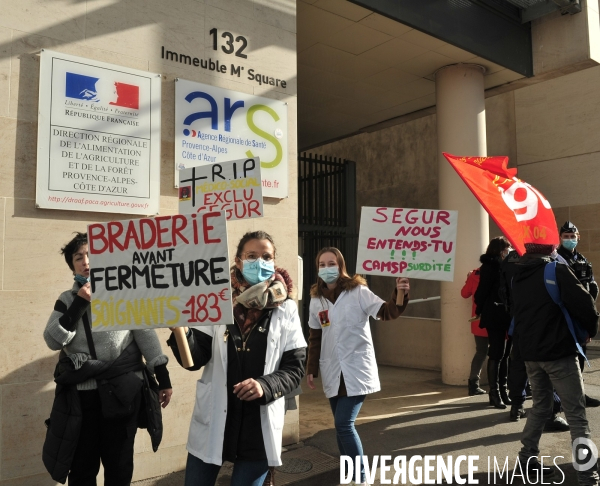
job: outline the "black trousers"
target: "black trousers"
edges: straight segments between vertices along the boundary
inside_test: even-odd
[[[110,486],[129,486],[133,475],[133,466],[134,444],[141,398],[141,392],[136,398],[135,411],[132,416],[124,419],[112,420],[105,419],[102,414],[100,398],[97,390],[78,391],[81,402],[83,415],[80,436],[68,480],[68,486],[96,486],[96,477],[99,471],[101,461],[104,467],[105,485]]]
[[[500,361],[509,357],[512,345],[512,340],[506,340],[506,329],[491,328],[487,328],[489,345],[488,352],[488,359],[493,360]]]

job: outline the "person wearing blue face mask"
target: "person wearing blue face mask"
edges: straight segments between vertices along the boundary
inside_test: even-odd
[[[556,251],[566,262],[571,268],[580,282],[592,296],[596,301],[599,291],[598,284],[595,282],[591,263],[580,253],[576,249],[581,239],[580,233],[575,225],[568,220],[560,229],[560,246]]]
[[[273,467],[281,465],[282,431],[284,423],[285,396],[297,389],[304,374],[306,345],[296,305],[290,296],[294,285],[286,270],[275,265],[276,250],[272,237],[262,230],[244,234],[237,247],[234,266],[230,269],[234,322],[228,325],[206,326],[185,330],[194,364],[189,370],[194,371],[204,368],[197,386],[195,403],[187,443],[188,454],[185,475],[184,486],[214,486],[223,461],[231,461],[234,465],[230,485],[235,486],[263,486],[265,479],[272,484],[267,475],[273,473]],[[173,334],[167,341],[180,365],[182,360]]]
[[[598,297],[599,289],[597,282],[595,282],[591,263],[579,252],[576,249],[581,239],[580,233],[575,225],[571,221],[566,221],[560,229],[560,245],[557,251],[559,258],[563,260],[572,270],[579,281],[590,294],[595,301]],[[600,400],[590,397],[586,393],[585,397],[586,407],[596,407],[600,406]],[[578,356],[581,371],[583,372],[585,360],[579,353]],[[586,346],[583,346],[584,354],[586,353]]]
[[[350,277],[347,272],[343,255],[337,248],[327,247],[319,251],[316,260],[318,272],[317,282],[312,286],[309,313],[309,324],[310,330],[307,369],[307,385],[315,390],[314,379],[321,372],[324,391],[332,409],[340,454],[353,458],[363,455],[362,444],[354,423],[367,394],[381,390],[370,329],[369,317],[384,320],[396,319],[404,310],[408,302],[409,282],[407,278],[398,278],[391,298],[387,303],[369,290],[364,279],[358,275]],[[364,464],[360,463],[360,478],[354,477],[354,484],[365,484]],[[404,303],[400,306],[396,305],[397,292],[405,293]],[[352,476],[356,469],[352,466]]]

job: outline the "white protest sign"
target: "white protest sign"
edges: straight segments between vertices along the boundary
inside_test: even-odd
[[[182,79],[177,79],[175,90],[175,171],[199,165],[206,165],[238,159],[261,157],[263,195],[267,197],[282,198],[288,197],[288,139],[287,104],[283,102]],[[180,180],[176,173],[175,184]]]
[[[230,290],[230,278],[225,214],[221,212],[210,212],[199,215],[178,215],[94,224],[88,226],[90,266],[90,281],[92,289],[92,331],[132,330],[166,327],[233,324]]]
[[[36,206],[42,208],[150,215],[159,213],[160,186],[161,84],[160,75],[50,51],[42,49],[40,72],[37,159]]]
[[[417,278],[431,280],[452,281],[454,277],[457,221],[458,211],[434,210],[406,208],[362,207],[357,262],[357,273],[397,277]]]
[[[227,220],[236,220],[263,217],[263,205],[260,162],[259,158],[249,158],[209,165],[203,165],[179,171],[179,214],[201,213],[221,210],[225,212]]]

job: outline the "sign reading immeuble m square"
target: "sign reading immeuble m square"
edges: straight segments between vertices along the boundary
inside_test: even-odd
[[[158,213],[159,206],[160,162],[160,119],[161,75],[45,50],[41,54],[39,98],[37,174],[36,189],[36,206],[42,208],[150,215]]]

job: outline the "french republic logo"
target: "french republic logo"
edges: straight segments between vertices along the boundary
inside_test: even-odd
[[[117,82],[111,82],[101,78],[66,72],[66,83],[65,96],[71,98],[94,102],[106,102],[110,105],[139,110],[139,86]]]

